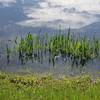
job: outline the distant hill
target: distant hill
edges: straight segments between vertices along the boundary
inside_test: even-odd
[[[54,29],[45,27],[33,27],[35,28],[31,27],[20,26],[12,23],[13,24],[9,24],[3,27],[1,25],[0,30],[0,37],[5,38],[11,37],[17,35],[22,35],[26,33],[30,32],[34,34],[35,33],[39,34],[40,33],[45,33],[46,32],[50,34],[54,33],[58,33],[60,31],[58,29]],[[86,26],[79,29],[71,29],[71,32],[77,34],[75,35],[79,35],[80,33],[81,36],[86,35],[88,37],[93,37],[94,34],[98,37],[100,38],[100,22],[97,22]],[[66,33],[68,31],[66,30],[62,30],[63,33]]]
[[[94,35],[94,34],[98,37],[100,38],[100,22],[96,22],[94,23],[93,23],[84,27],[80,28],[78,31],[78,32],[83,34],[84,35],[85,34],[90,37]]]

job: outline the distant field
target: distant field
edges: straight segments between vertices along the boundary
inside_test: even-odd
[[[56,79],[53,78],[52,75],[34,75],[30,74],[28,75],[24,75],[6,74],[1,72],[0,75],[0,100],[100,100],[100,78],[98,78],[94,80],[89,76],[85,76],[71,77],[63,77]]]

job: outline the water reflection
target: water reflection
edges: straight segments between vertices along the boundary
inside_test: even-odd
[[[72,70],[72,66],[71,66],[70,62],[62,62],[61,58],[59,58],[57,62],[56,61],[54,68],[52,64],[49,64],[48,60],[46,58],[45,60],[42,64],[36,61],[32,63],[31,61],[27,62],[25,65],[21,65],[18,59],[17,60],[18,56],[17,54],[12,56],[11,55],[11,59],[9,64],[7,64],[7,60],[6,60],[5,56],[0,57],[0,70],[10,72],[25,72],[29,71],[27,72],[42,73],[47,73],[49,72],[54,74],[55,75],[60,75],[58,74],[67,75],[77,75],[84,72],[84,73],[88,74],[89,73],[93,75],[97,75],[100,71],[100,59],[96,59],[87,63],[86,67],[85,65],[81,70],[79,65],[79,67],[74,66]]]

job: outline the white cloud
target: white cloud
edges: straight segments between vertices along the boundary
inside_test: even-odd
[[[74,7],[81,10],[92,11],[99,11],[100,14],[100,0],[94,0],[96,1],[92,0],[45,0],[46,3],[51,3],[51,5],[56,5],[54,6],[59,5],[63,7]]]
[[[24,12],[27,16],[28,17],[33,19],[22,21],[24,22],[20,22],[17,24],[28,26],[34,26],[32,27],[39,26],[43,26],[43,25],[48,27],[52,27],[54,28],[58,27],[57,24],[59,25],[60,23],[63,27],[70,26],[74,28],[79,28],[86,25],[90,24],[99,20],[96,16],[95,14],[100,14],[100,0],[94,0],[96,1],[92,0],[46,0],[42,2],[40,2],[38,3],[40,7],[40,8],[29,7],[25,9],[25,12]],[[65,7],[66,8],[69,9],[69,10],[73,8],[75,8],[76,11],[77,9],[77,13],[73,11],[74,12],[64,12]],[[87,14],[83,12],[88,12]],[[56,20],[61,20],[60,22]],[[56,23],[52,23],[55,21],[56,21]]]
[[[8,6],[13,3],[16,3],[16,0],[0,0],[0,3],[4,6]]]

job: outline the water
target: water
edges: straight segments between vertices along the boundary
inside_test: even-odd
[[[76,67],[75,65],[72,70],[72,68],[71,63],[67,61],[67,62],[62,61],[62,58],[60,57],[59,56],[57,60],[55,60],[55,64],[54,68],[52,63],[50,64],[49,65],[48,56],[45,58],[44,56],[43,59],[44,59],[42,64],[37,61],[34,61],[32,64],[32,61],[28,61],[25,65],[21,65],[20,61],[19,60],[18,53],[16,51],[12,51],[12,53],[10,57],[10,62],[11,63],[7,64],[6,53],[6,42],[9,42],[5,40],[4,40],[0,42],[0,69],[1,71],[12,72],[20,72],[24,73],[22,72],[28,73],[26,72],[39,73],[53,73],[55,75],[60,75],[58,74],[67,75],[77,75],[81,73],[92,74],[94,76],[98,75],[99,72],[100,74],[100,59],[96,59],[92,61],[89,61],[83,68],[82,70],[80,66]],[[11,42],[9,46],[12,48],[13,48],[13,45],[11,45]]]
[[[59,60],[55,62],[55,66],[53,68],[52,62],[50,65],[47,59],[46,57],[44,61],[42,64],[36,61],[33,62],[33,63],[30,61],[25,64],[26,65],[21,65],[18,59],[18,55],[13,55],[15,56],[12,56],[9,64],[7,64],[7,61],[4,55],[1,60],[1,57],[0,60],[0,70],[2,71],[11,72],[20,73],[18,72],[23,73],[41,73],[39,74],[44,73],[51,73],[56,76],[61,75],[69,75],[73,76],[74,75],[78,75],[82,73],[90,74],[94,76],[98,76],[98,75],[100,72],[100,59],[96,59],[87,63],[88,64],[81,69],[81,68],[79,65],[78,67],[74,66],[72,70],[72,68],[71,64],[68,62],[62,62],[61,58],[57,59]]]

